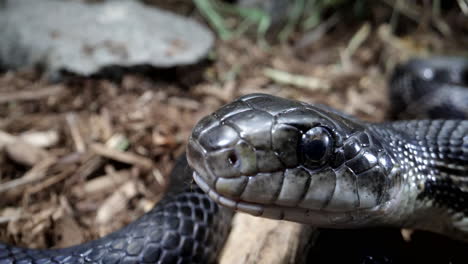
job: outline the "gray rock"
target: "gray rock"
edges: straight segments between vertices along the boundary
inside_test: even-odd
[[[180,16],[132,1],[115,1],[93,4],[86,4],[76,1],[40,0],[6,0],[0,8],[0,66],[10,69],[41,65],[50,73],[63,69],[78,74],[89,75],[106,66],[131,66],[147,64],[159,67],[168,67],[195,63],[207,54],[213,43],[213,36],[211,32],[196,22]]]

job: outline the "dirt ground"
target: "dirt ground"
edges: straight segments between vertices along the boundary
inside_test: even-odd
[[[245,36],[227,41],[218,41],[210,58],[194,66],[168,69],[126,69],[120,76],[70,77],[53,84],[46,81],[39,70],[5,71],[0,74],[0,214],[0,240],[20,246],[49,248],[69,246],[102,236],[127,224],[152,208],[161,195],[174,159],[184,151],[186,141],[195,122],[220,106],[241,95],[255,92],[268,93],[314,103],[323,103],[370,121],[384,121],[389,104],[387,97],[387,78],[395,64],[416,55],[424,56],[438,54],[466,55],[468,23],[457,15],[447,14],[438,22],[405,22],[395,34],[387,19],[340,23],[328,32],[320,35],[317,31],[293,35],[287,44],[273,44],[269,49],[259,48],[253,36]],[[449,30],[442,33],[437,23],[443,23]]]

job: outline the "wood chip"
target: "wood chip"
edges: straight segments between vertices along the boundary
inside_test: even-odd
[[[144,169],[149,169],[153,166],[153,162],[147,158],[133,153],[125,152],[109,148],[102,144],[96,143],[91,145],[91,149],[97,154],[103,157],[118,161],[125,163],[134,165],[140,167]]]
[[[8,207],[1,210],[0,211],[0,224],[7,223],[12,221],[16,221],[19,219],[24,217],[23,210],[20,208],[19,208]]]
[[[53,165],[56,161],[56,157],[48,157],[38,163],[27,172],[21,178],[13,180],[0,184],[0,193],[2,193],[13,189],[17,189],[15,191],[21,192],[22,191],[16,188],[20,187],[40,180],[46,176],[46,172],[49,167]]]
[[[25,194],[29,195],[42,191],[42,190],[47,188],[62,181],[63,181],[72,175],[75,170],[76,170],[77,166],[73,164],[68,166],[58,174],[50,176],[46,179],[30,187],[26,190]]]
[[[13,135],[11,134],[0,130],[0,149],[1,149],[6,146],[6,145],[14,142],[14,141],[18,139]]]
[[[300,263],[305,256],[306,244],[313,231],[309,226],[299,224],[291,222],[266,219],[252,216],[245,214],[239,213],[234,217],[232,230],[224,248],[220,260],[220,264],[236,264],[240,263],[247,264],[293,264]]]
[[[123,183],[129,179],[130,175],[130,171],[126,170],[115,172],[97,177],[93,179],[88,181],[82,186],[76,186],[73,190],[74,193],[82,193],[82,195],[91,195],[104,192],[105,191],[110,191]]]
[[[21,91],[8,92],[0,93],[0,103],[10,103],[16,101],[37,100],[56,95],[64,91],[64,87],[62,86],[51,86],[53,87],[49,87],[35,90]]]
[[[84,158],[83,158],[81,166],[79,167],[71,178],[74,179],[86,179],[102,166],[103,162],[103,158],[93,153],[86,153],[88,157]]]
[[[86,148],[86,146],[80,132],[78,119],[74,113],[70,113],[66,115],[66,121],[68,126],[77,152],[85,152]]]
[[[57,220],[53,225],[54,229],[52,240],[55,241],[56,247],[60,248],[73,246],[85,242],[85,239],[82,228],[78,224],[74,218],[70,216],[64,216]]]
[[[106,224],[113,219],[114,216],[119,212],[123,211],[126,207],[129,200],[137,194],[137,188],[135,182],[129,181],[117,188],[111,196],[106,199],[97,211],[96,218],[96,222],[100,224]]]
[[[409,242],[412,240],[412,236],[414,232],[414,230],[412,229],[403,228],[402,230],[401,228],[401,234],[404,240],[404,241]]]
[[[57,144],[59,140],[59,136],[57,131],[55,130],[50,130],[46,131],[30,131],[20,134],[18,138],[27,143],[37,147],[48,148],[46,147],[51,147]]]
[[[281,84],[291,85],[298,88],[302,88],[313,91],[320,90],[327,90],[331,88],[331,84],[327,80],[323,79],[316,78],[311,76],[308,76],[293,74],[275,69],[271,68],[265,68],[263,74],[273,80]]]
[[[15,162],[22,165],[29,167],[33,166],[50,155],[48,152],[43,149],[30,144],[20,140],[16,140],[10,143],[5,146],[5,150],[9,158]]]

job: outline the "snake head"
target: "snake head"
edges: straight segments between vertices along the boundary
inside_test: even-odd
[[[391,184],[392,158],[366,128],[364,123],[329,108],[317,106],[264,94],[252,94],[241,97],[204,118],[194,127],[187,149],[187,158],[194,171],[193,177],[199,186],[220,204],[237,210],[259,216],[303,222],[323,226],[333,226],[351,224],[364,221],[362,211],[366,210],[378,213],[378,208],[388,200],[386,194]]]

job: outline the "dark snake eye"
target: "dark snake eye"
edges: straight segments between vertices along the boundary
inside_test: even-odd
[[[333,141],[332,137],[326,128],[318,126],[310,129],[304,134],[302,136],[300,147],[300,152],[303,158],[304,165],[307,167],[316,168],[324,164],[332,151]]]

